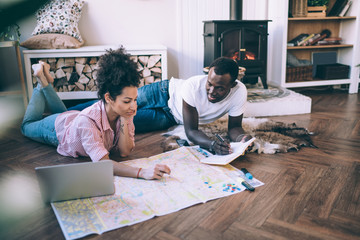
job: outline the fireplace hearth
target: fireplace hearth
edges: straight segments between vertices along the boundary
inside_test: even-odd
[[[266,79],[267,71],[267,47],[268,25],[269,20],[215,20],[211,21],[204,21],[204,67],[208,67],[212,61],[219,57],[227,57],[231,58],[237,62],[239,66],[247,68],[246,69],[245,75],[241,82],[254,84],[258,82],[259,76],[265,89],[267,89],[267,83]]]

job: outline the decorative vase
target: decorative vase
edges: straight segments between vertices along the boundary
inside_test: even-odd
[[[292,0],[291,5],[291,10],[292,16],[296,18],[297,17],[306,17],[307,15],[307,9],[308,3],[307,5],[307,0]]]

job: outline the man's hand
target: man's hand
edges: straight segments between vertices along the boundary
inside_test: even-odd
[[[212,150],[218,155],[226,155],[232,153],[232,150],[230,144],[227,140],[224,140],[223,142],[217,139],[216,141],[212,142],[213,144],[211,151]]]
[[[170,168],[166,165],[162,164],[157,164],[153,167],[145,169],[141,169],[140,174],[139,172],[139,177],[145,179],[149,180],[152,179],[161,179],[165,173],[169,175],[171,172]]]
[[[252,137],[251,135],[247,134],[241,134],[236,138],[236,142],[245,142],[251,139]]]
[[[250,140],[251,138],[252,140],[252,136],[248,134],[241,134],[236,138],[236,142],[246,142]],[[254,143],[252,143],[247,147],[246,152],[250,152],[252,149],[254,145]]]

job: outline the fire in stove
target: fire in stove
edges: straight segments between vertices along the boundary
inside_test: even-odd
[[[234,50],[231,50],[224,56],[230,58],[236,61],[245,60],[256,60],[256,56],[254,52],[243,50],[238,51]],[[244,52],[244,54],[240,54],[240,52]],[[241,55],[243,55],[243,58],[241,58]]]

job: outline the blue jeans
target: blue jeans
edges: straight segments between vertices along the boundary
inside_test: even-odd
[[[50,145],[57,146],[59,142],[56,136],[55,125],[55,120],[58,115],[63,112],[67,111],[67,110],[64,104],[58,96],[53,88],[50,84],[42,89],[39,85],[34,90],[28,106],[25,113],[21,128],[23,135],[33,140]],[[43,118],[43,114],[45,110],[45,104],[46,102],[52,114],[52,115]]]
[[[90,106],[99,101],[99,99],[94,99],[96,100],[90,100],[87,102],[81,103],[76,105],[72,107],[70,107],[68,108],[69,112],[71,110],[76,110],[81,111],[86,108]]]
[[[138,133],[141,132],[147,132],[166,129],[172,126],[177,124],[168,106],[169,95],[168,91],[169,85],[169,80],[164,80],[162,81],[153,83],[142,87],[138,89],[138,95],[137,102],[138,106],[137,113],[134,118],[135,131]]]

